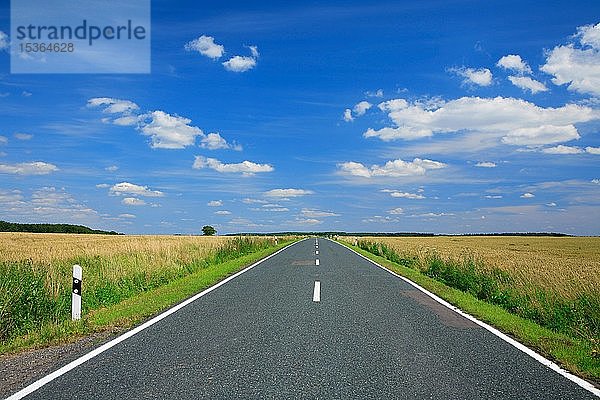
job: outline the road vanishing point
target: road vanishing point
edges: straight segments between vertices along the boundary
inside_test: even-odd
[[[341,245],[330,240],[310,238],[296,243],[105,345],[13,395],[12,399],[275,399],[575,399],[597,399],[594,393],[548,367],[484,327],[445,306],[414,286]]]

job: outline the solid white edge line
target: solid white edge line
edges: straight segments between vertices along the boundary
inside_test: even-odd
[[[6,400],[19,400],[64,374],[131,337],[160,321],[221,286],[283,251],[305,240],[304,239],[293,243],[262,259],[193,296],[133,329],[114,339],[97,348],[46,376],[36,381],[5,399]]]
[[[313,295],[313,302],[320,302],[320,281],[315,281]]]
[[[554,371],[595,395],[600,397],[600,390],[589,382],[565,370],[558,365],[519,342],[486,323],[479,320],[475,317],[459,309],[411,280],[396,273],[382,266],[376,262],[339,242],[334,242],[346,248],[376,266],[401,279],[424,293],[437,302],[475,323],[534,359]]]

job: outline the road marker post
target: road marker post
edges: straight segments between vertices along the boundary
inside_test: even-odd
[[[72,295],[72,319],[73,321],[81,319],[81,302],[82,274],[82,270],[81,266],[77,265],[73,265],[73,272]]]

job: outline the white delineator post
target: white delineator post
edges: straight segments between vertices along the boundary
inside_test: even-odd
[[[72,298],[72,320],[81,320],[81,299],[82,277],[82,270],[81,266],[77,265],[73,265],[73,275]]]

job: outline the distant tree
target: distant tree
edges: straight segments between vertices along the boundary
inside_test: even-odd
[[[202,231],[205,236],[212,236],[216,234],[216,231],[214,227],[210,226],[207,225],[202,228]]]

